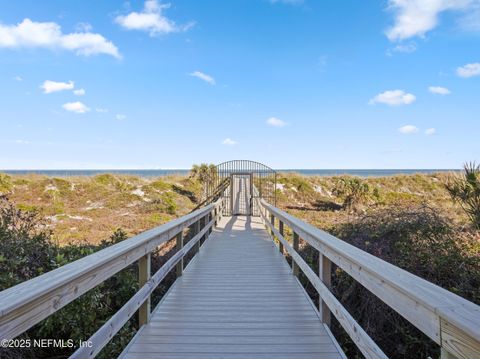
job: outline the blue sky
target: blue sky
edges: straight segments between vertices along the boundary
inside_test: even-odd
[[[173,0],[169,3],[153,1],[18,1],[0,1],[0,169],[49,168],[189,168],[192,163],[208,162],[217,163],[232,159],[253,159],[276,168],[459,168],[463,162],[480,159],[480,0],[414,0],[368,1],[260,0],[216,1]]]

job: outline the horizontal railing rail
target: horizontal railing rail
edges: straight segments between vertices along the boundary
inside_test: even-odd
[[[480,358],[480,307],[451,292],[406,271],[345,242],[269,204],[263,200],[258,200],[265,225],[270,229],[272,236],[278,239],[281,252],[285,248],[292,258],[294,275],[300,268],[320,295],[320,314],[324,321],[328,323],[330,312],[334,315],[366,358],[385,358],[386,356],[367,334],[357,323],[330,291],[331,263],[334,263],[439,345],[442,350],[442,357],[455,357],[468,359]],[[315,273],[299,254],[299,237],[319,252],[319,274]],[[293,231],[293,246],[286,240],[283,229],[286,224]],[[275,226],[275,218],[278,222],[278,230]]]
[[[215,202],[219,200],[225,190],[229,187],[230,183],[230,179],[223,179],[225,180],[221,181],[211,195],[209,196],[197,205],[194,209],[195,210],[196,210],[205,206],[213,202]]]
[[[183,258],[192,247],[199,249],[200,240],[207,237],[221,215],[225,201],[220,200],[177,219],[128,239],[37,277],[0,292],[0,339],[11,339],[21,334],[39,322],[133,263],[139,261],[139,291],[91,337],[93,345],[87,351],[83,348],[75,353],[76,358],[94,357],[100,350],[138,309],[140,326],[148,321],[150,308],[150,295],[160,282],[173,267],[177,265],[177,275],[181,275],[183,270]],[[177,237],[177,251],[151,278],[150,273],[150,254],[162,244]],[[195,236],[183,247],[183,230],[191,226],[194,228]]]

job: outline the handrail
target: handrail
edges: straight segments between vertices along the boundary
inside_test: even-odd
[[[229,185],[229,179],[226,179],[222,182],[221,182],[215,190],[213,194],[207,198],[197,205],[194,209],[194,211],[204,206],[213,202],[218,201],[218,200],[220,196],[223,192]]]
[[[189,241],[187,245],[174,254],[137,292],[129,301],[106,322],[87,341],[91,343],[91,347],[79,347],[70,358],[75,359],[92,358],[101,351],[101,350],[110,340],[123,326],[147,299],[155,289],[166,276],[175,266],[193,247],[208,231],[215,223],[215,219],[212,219],[204,228]]]
[[[0,292],[0,339],[7,339],[14,338],[80,296],[136,261],[148,255],[160,245],[181,234],[184,229],[193,224],[202,222],[201,220],[207,216],[215,217],[215,223],[221,213],[220,209],[223,205],[223,200],[218,201],[184,216],[140,234],[73,262]],[[203,221],[204,226],[211,225]]]
[[[280,232],[275,228],[273,224],[269,222],[264,213],[260,211],[262,219],[267,227],[271,229],[272,233],[276,237],[291,256],[293,261],[298,265],[328,306],[344,329],[366,358],[389,359],[373,340],[359,325],[350,314],[330,291],[329,289],[288,242]]]
[[[264,210],[292,229],[295,233],[332,262],[341,268],[361,284],[438,344],[445,351],[459,358],[480,358],[480,306],[473,303],[453,293],[374,256],[296,218],[260,199],[259,203]],[[288,243],[268,219],[267,214],[261,213],[266,225],[273,230],[275,235],[287,249],[298,266],[305,272],[305,266],[300,262],[301,258],[295,250]],[[324,292],[324,287],[320,288],[307,269],[307,276],[319,292]],[[322,298],[333,313],[337,315],[336,308],[331,307],[326,298]]]

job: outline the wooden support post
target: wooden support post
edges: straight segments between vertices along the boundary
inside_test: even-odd
[[[138,260],[138,271],[139,289],[150,279],[151,275],[151,254],[149,253]],[[150,314],[150,295],[139,308],[139,327],[140,327],[149,322]]]
[[[176,245],[177,251],[181,250],[183,247],[183,232],[180,232],[176,237]],[[178,279],[183,273],[183,266],[184,262],[183,258],[177,263],[176,268],[176,273]]]
[[[275,226],[275,218],[273,214],[271,214],[270,217],[270,221],[273,227]],[[270,230],[270,233],[273,239],[274,236],[274,234],[273,230]]]
[[[331,261],[319,251],[319,277],[325,285],[329,288],[331,288]],[[331,313],[328,307],[319,295],[319,311],[322,322],[330,326],[331,322]]]
[[[284,225],[283,221],[280,220],[279,223],[279,231],[281,236],[284,237]],[[280,241],[279,243],[279,247],[280,253],[284,254],[284,248],[282,243]]]
[[[200,229],[202,230],[205,226],[207,221],[207,217],[205,216],[200,219]],[[200,239],[200,245],[202,245],[205,240],[207,236],[206,232]]]
[[[195,236],[199,233],[201,228],[200,224],[200,220],[198,220],[194,223],[193,228],[193,236]],[[199,239],[195,244],[194,247],[195,254],[199,252],[201,243]]]
[[[297,252],[298,252],[299,246],[299,235],[295,232],[293,232],[293,249]],[[292,267],[293,275],[297,276],[298,278],[299,274],[299,268],[298,266],[292,258]]]
[[[218,212],[216,206],[214,210],[214,214],[215,222],[214,221],[215,228],[218,224]]]
[[[206,215],[204,225],[206,226],[212,219],[212,212],[210,212]],[[205,238],[206,239],[208,238],[210,233],[212,229],[210,228],[211,229],[207,230]]]
[[[210,227],[209,231],[208,232],[209,234],[213,232],[213,227],[216,226],[216,210],[215,210],[211,212],[210,211],[209,217],[209,221],[206,223],[208,223],[213,220],[214,220],[214,226]]]

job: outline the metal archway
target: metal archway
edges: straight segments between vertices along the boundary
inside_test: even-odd
[[[220,164],[216,166],[216,172],[211,175],[207,191],[209,198],[218,198],[223,197],[226,204],[223,215],[229,216],[234,215],[251,215],[256,216],[260,215],[255,199],[262,198],[271,204],[276,205],[276,186],[277,174],[273,169],[261,163],[248,160],[232,160]]]

